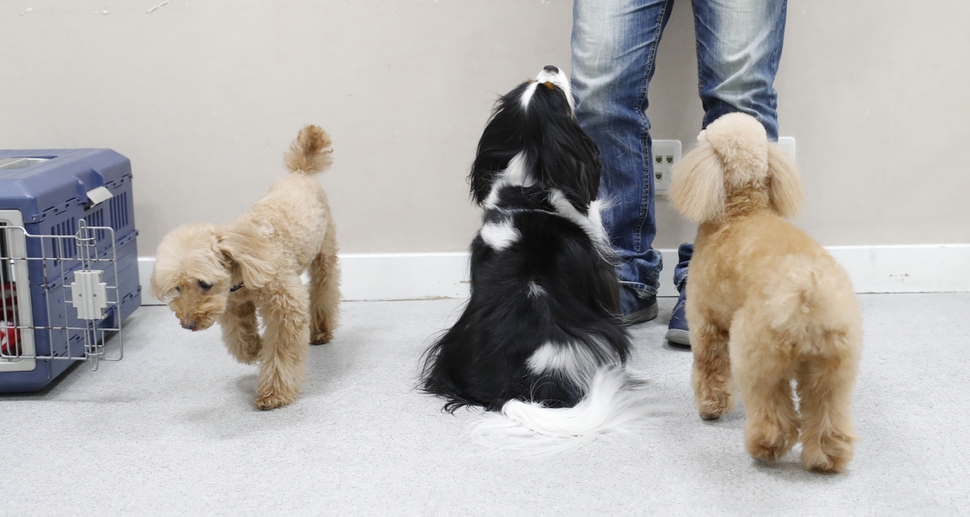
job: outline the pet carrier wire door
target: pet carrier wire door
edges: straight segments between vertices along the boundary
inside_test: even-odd
[[[93,369],[97,369],[101,360],[115,361],[123,358],[123,339],[121,335],[117,262],[113,229],[109,227],[91,227],[81,218],[75,235],[31,235],[23,228],[18,211],[0,211],[0,282],[4,294],[0,304],[4,320],[0,327],[0,371],[29,371],[35,368],[37,360],[60,361],[89,360]],[[40,270],[43,284],[30,286],[29,272],[33,267]],[[108,350],[106,346],[108,333],[119,333]],[[99,252],[99,242],[108,242],[108,252]],[[28,249],[40,251],[28,255]]]

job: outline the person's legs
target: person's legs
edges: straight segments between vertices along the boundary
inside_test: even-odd
[[[602,213],[604,223],[621,262],[617,269],[621,287],[621,308],[628,322],[645,321],[656,316],[656,296],[662,264],[660,254],[651,247],[656,231],[654,215],[654,192],[649,121],[645,114],[649,81],[653,77],[657,46],[674,0],[575,0],[574,5],[574,21],[572,37],[572,83],[577,102],[576,115],[581,125],[600,148],[603,168],[599,198],[607,200],[608,207]]]
[[[741,112],[754,116],[764,125],[770,140],[778,140],[777,94],[773,87],[782,51],[787,7],[787,0],[693,0],[697,47],[699,91],[705,113],[703,128],[726,113]],[[675,282],[680,292],[680,297],[670,320],[667,338],[671,342],[689,346],[688,323],[684,315],[686,273],[689,265],[690,251],[684,254],[686,245],[681,245],[680,262],[675,273]]]
[[[705,113],[703,127],[725,114],[733,112],[743,112],[755,117],[765,126],[769,139],[774,141],[778,139],[777,94],[773,87],[782,51],[788,0],[693,0],[698,63],[699,91]]]

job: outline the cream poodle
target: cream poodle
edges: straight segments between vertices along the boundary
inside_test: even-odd
[[[242,363],[260,363],[256,407],[266,410],[281,407],[294,401],[305,378],[304,372],[309,344],[322,344],[330,341],[338,321],[339,279],[335,225],[324,189],[312,175],[327,168],[332,161],[329,135],[317,126],[310,125],[303,128],[285,156],[285,164],[291,172],[278,180],[249,211],[224,225],[188,224],[177,228],[164,237],[158,249],[151,284],[152,294],[167,303],[186,330],[197,331],[207,329],[218,321],[228,351]],[[303,272],[309,273],[309,289],[300,281]],[[260,337],[260,318],[265,329]]]
[[[770,461],[783,457],[798,441],[801,429],[802,463],[810,470],[842,473],[851,459],[856,436],[851,415],[851,399],[861,353],[861,314],[847,274],[820,245],[784,219],[797,213],[803,196],[797,169],[777,145],[768,141],[762,124],[746,114],[729,114],[718,119],[698,136],[699,144],[674,167],[671,198],[676,209],[699,226],[689,275],[686,312],[694,358],[692,380],[700,416],[706,420],[716,419],[732,410],[734,404],[732,381],[739,387],[746,413],[745,436],[747,450],[754,458]],[[793,380],[799,408],[793,401]]]

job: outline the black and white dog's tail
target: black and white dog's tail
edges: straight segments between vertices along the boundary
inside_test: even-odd
[[[510,450],[528,455],[541,456],[563,453],[583,446],[608,433],[631,432],[635,422],[658,412],[658,408],[650,403],[642,389],[644,382],[633,375],[623,365],[600,366],[588,381],[584,397],[573,407],[556,408],[546,407],[540,403],[511,400],[504,404],[500,413],[484,413],[484,419],[473,424],[472,435],[476,440],[494,449]]]

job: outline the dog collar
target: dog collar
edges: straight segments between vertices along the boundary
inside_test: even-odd
[[[244,287],[244,282],[240,282],[240,283],[235,285],[230,288],[230,293],[233,293],[239,290]]]

